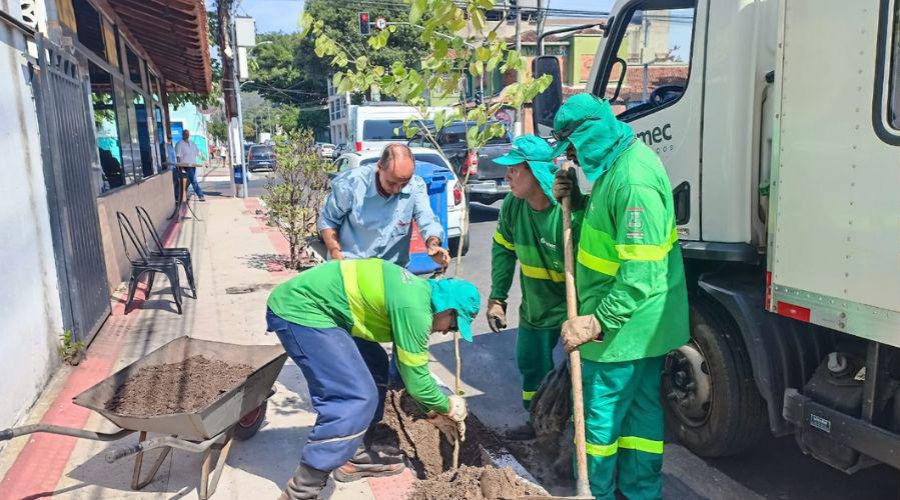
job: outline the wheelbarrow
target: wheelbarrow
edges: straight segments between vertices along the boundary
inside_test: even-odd
[[[173,448],[203,454],[199,497],[204,500],[214,493],[234,438],[244,441],[255,435],[264,420],[268,398],[274,394],[273,386],[288,356],[280,345],[264,346],[248,346],[197,339],[185,336],[171,341],[78,395],[73,399],[74,403],[98,412],[120,428],[116,432],[104,433],[44,424],[29,425],[0,431],[0,442],[32,433],[42,432],[100,441],[116,441],[136,432],[140,433],[138,443],[130,446],[110,449],[104,456],[108,463],[136,454],[131,486],[135,490],[140,490],[152,481],[167,456]],[[142,417],[122,415],[106,409],[106,404],[133,374],[144,367],[181,362],[195,354],[230,363],[244,363],[255,369],[245,380],[221,395],[205,407],[195,412]],[[145,478],[141,476],[144,453],[157,448],[164,448]],[[217,455],[210,480],[214,451]],[[163,436],[146,438],[152,432]]]

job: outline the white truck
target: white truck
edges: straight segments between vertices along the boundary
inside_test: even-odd
[[[613,6],[586,90],[610,100],[622,119],[660,155],[671,179],[691,299],[692,340],[669,356],[661,379],[668,429],[699,456],[719,456],[737,453],[754,444],[763,432],[794,436],[804,452],[849,474],[879,461],[900,469],[900,0],[620,0]],[[534,101],[535,130],[546,132],[562,96],[556,84]],[[534,74],[558,74],[557,61],[544,55],[534,61]]]

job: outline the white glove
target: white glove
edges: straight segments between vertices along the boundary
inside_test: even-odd
[[[456,395],[451,395],[449,398],[449,412],[446,414],[433,413],[428,419],[431,424],[438,428],[439,431],[447,437],[448,441],[453,442],[457,440],[464,441],[466,428],[465,424],[465,420],[468,414],[467,410],[467,406],[464,399]]]
[[[600,340],[601,326],[594,315],[583,315],[567,320],[562,324],[561,331],[561,338],[564,348],[567,353],[590,341],[596,340]]]

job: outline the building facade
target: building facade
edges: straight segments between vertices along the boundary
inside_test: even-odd
[[[8,369],[0,427],[10,427],[27,411],[59,363],[57,351],[65,331],[72,342],[89,343],[110,313],[114,292],[131,270],[115,216],[118,210],[135,219],[135,205],[144,206],[161,229],[173,207],[172,174],[164,168],[166,135],[169,128],[168,95],[177,92],[210,92],[211,80],[204,4],[198,0],[44,0],[32,1],[0,0],[0,141],[9,161],[0,231],[8,237],[0,248],[5,266],[0,269],[0,321],[5,332],[0,338],[0,363]]]

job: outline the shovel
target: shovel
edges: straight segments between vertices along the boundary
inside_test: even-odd
[[[581,366],[580,353],[577,349],[569,353],[568,360],[572,391],[572,410],[574,425],[576,464],[576,496],[572,497],[544,496],[520,497],[524,500],[590,499],[594,498],[590,491],[587,467],[586,441]],[[577,300],[574,277],[574,252],[571,225],[571,201],[569,197],[562,199],[563,237],[567,318],[571,319],[577,316]],[[563,163],[561,169],[566,170],[572,168],[569,161]]]

